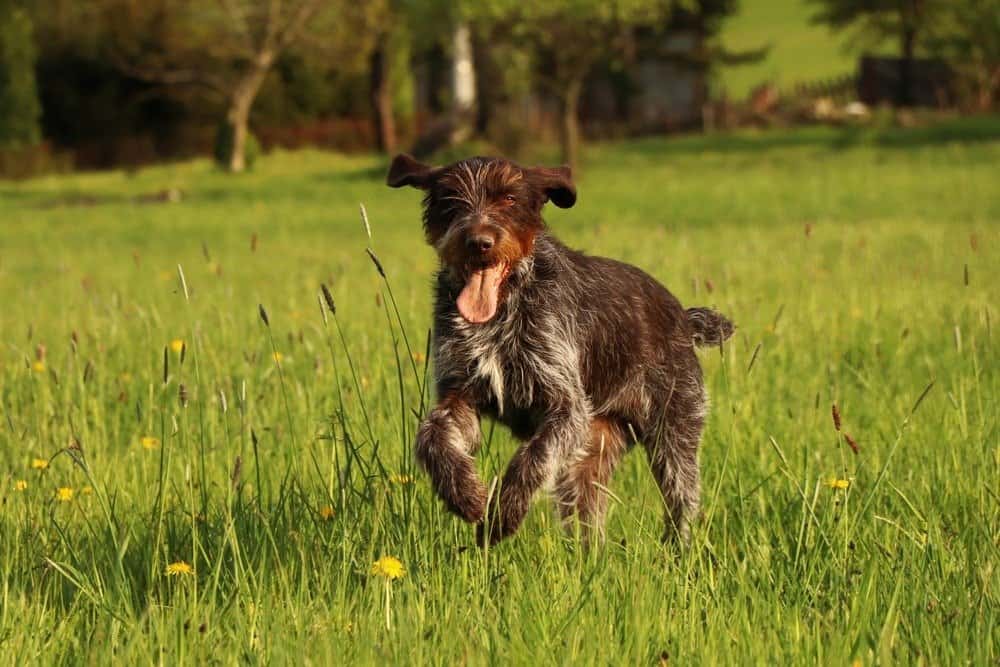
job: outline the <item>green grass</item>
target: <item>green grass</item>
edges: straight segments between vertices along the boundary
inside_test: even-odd
[[[817,6],[807,0],[741,0],[737,13],[723,24],[722,43],[731,51],[754,50],[767,46],[771,47],[766,57],[759,62],[743,65],[722,67],[717,85],[733,99],[743,99],[751,89],[760,84],[770,82],[782,87],[836,77],[856,72],[860,50],[848,40],[846,33],[835,33],[823,24],[814,24],[811,19],[817,12]]]
[[[687,305],[715,305],[740,326],[730,345],[701,355],[713,406],[703,442],[704,512],[686,553],[660,547],[661,505],[641,452],[631,454],[615,475],[607,544],[588,553],[560,529],[548,500],[540,499],[517,537],[486,553],[473,546],[473,529],[444,512],[410,457],[425,372],[432,252],[421,243],[417,192],[382,187],[382,161],[309,152],[272,154],[252,174],[227,178],[202,161],[145,170],[51,178],[0,186],[0,651],[3,663],[300,663],[305,654],[318,664],[651,664],[666,654],[674,664],[726,663],[796,664],[994,664],[998,659],[1000,515],[1000,360],[997,268],[1000,264],[999,122],[987,119],[924,131],[821,130],[645,141],[590,147],[575,209],[548,212],[551,227],[572,245],[632,262],[664,281]],[[503,430],[484,423],[488,441],[479,463],[485,476],[500,473],[515,444]],[[385,285],[366,253],[358,202],[367,204],[375,249],[391,284],[405,338]],[[408,573],[392,585],[387,629],[387,589],[369,570],[380,555],[398,556]],[[138,204],[134,196],[176,186],[186,194],[177,204]],[[831,423],[834,402],[861,451],[855,457]],[[329,284],[338,311],[322,315],[317,300],[320,283]],[[191,563],[195,575],[165,576],[168,562]],[[54,500],[59,486],[75,490],[71,502]],[[175,338],[187,342],[183,359],[168,347]],[[830,478],[851,480],[846,491],[828,487]],[[34,457],[51,461],[44,472],[29,468]],[[146,435],[160,439],[159,448],[143,448]],[[392,481],[392,474],[414,475],[415,483]]]

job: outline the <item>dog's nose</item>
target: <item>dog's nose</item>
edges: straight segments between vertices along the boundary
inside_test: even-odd
[[[469,249],[480,253],[488,252],[494,245],[494,239],[490,236],[486,234],[474,234],[469,236],[466,242]]]

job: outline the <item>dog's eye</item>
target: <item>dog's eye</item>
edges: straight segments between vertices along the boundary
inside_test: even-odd
[[[513,194],[508,194],[504,196],[503,201],[504,205],[509,206],[513,205],[517,201]]]

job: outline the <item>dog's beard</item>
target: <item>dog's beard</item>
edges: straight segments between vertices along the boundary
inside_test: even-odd
[[[491,266],[471,271],[466,279],[466,283],[457,298],[457,306],[461,315],[470,323],[483,323],[492,319],[496,314],[498,308],[500,289],[504,280],[509,272],[509,263],[501,262]]]

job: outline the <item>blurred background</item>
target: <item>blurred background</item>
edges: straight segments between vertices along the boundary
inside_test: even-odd
[[[52,172],[130,167],[211,154],[224,171],[247,170],[262,151],[312,146],[344,152],[409,151],[421,156],[478,151],[520,156],[536,144],[557,147],[563,161],[576,165],[587,141],[629,136],[807,124],[918,124],[996,109],[1000,87],[1000,0],[549,0],[529,3],[507,0],[0,0],[0,177],[17,178]]]

